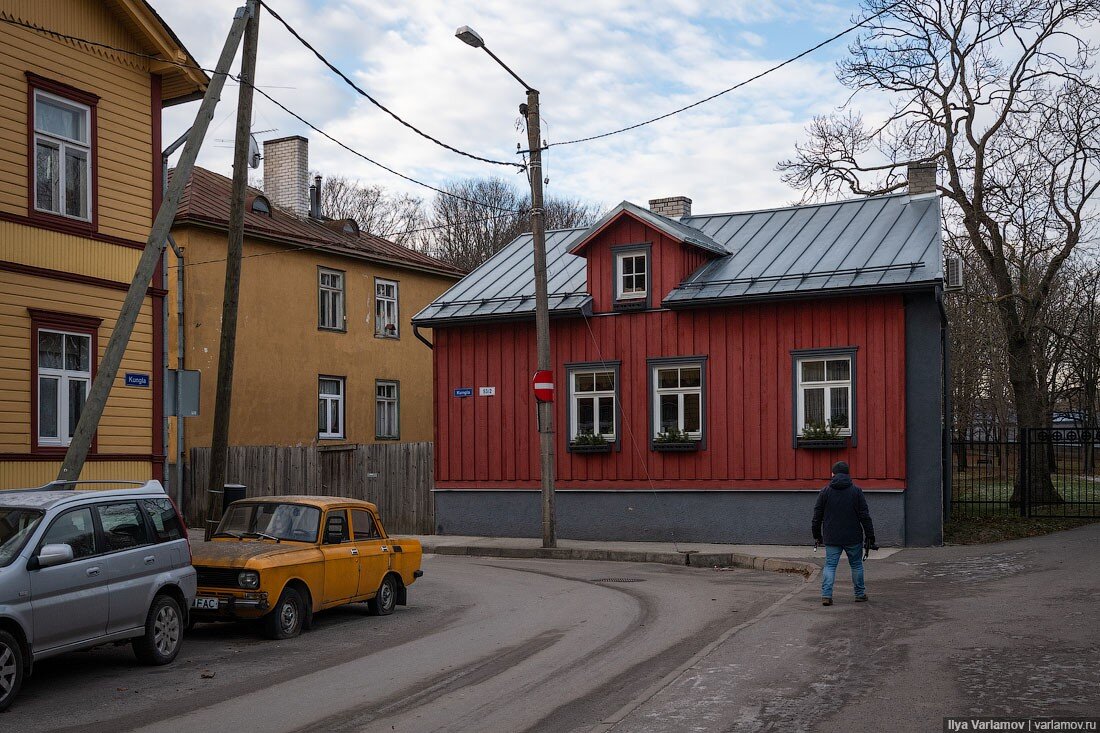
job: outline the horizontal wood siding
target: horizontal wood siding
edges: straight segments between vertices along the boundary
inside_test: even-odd
[[[905,424],[904,303],[899,295],[749,305],[690,311],[656,311],[553,321],[552,334],[557,396],[555,404],[556,469],[559,489],[799,489],[816,487],[828,479],[832,462],[845,458],[867,488],[903,488],[905,484]],[[510,323],[436,330],[437,488],[538,488],[537,435],[529,380],[536,362],[533,326]],[[857,445],[843,450],[800,450],[792,446],[792,350],[856,346],[856,407]],[[647,357],[706,356],[706,448],[696,453],[664,453],[650,451]],[[603,455],[572,455],[565,450],[567,385],[564,363],[620,361],[621,450]],[[496,386],[496,397],[478,397],[480,386]],[[454,398],[454,388],[474,388],[473,397]]]
[[[146,60],[89,46],[80,45],[7,24],[0,24],[0,212],[26,216],[28,204],[27,167],[27,71],[99,96],[98,113],[98,217],[99,233],[144,242],[151,223],[153,154],[150,76]],[[89,0],[9,0],[0,11],[4,16],[123,48],[139,50],[140,45],[102,3]]]
[[[0,490],[38,487],[56,479],[61,466],[61,460],[38,462],[8,461],[0,459]],[[101,461],[97,460],[86,463],[80,475],[81,480],[146,481],[152,477],[153,465],[148,461],[133,460],[123,461]]]
[[[0,453],[30,451],[31,381],[31,319],[27,308],[103,318],[98,334],[99,356],[101,360],[125,296],[124,292],[76,283],[60,282],[12,272],[0,272]],[[145,300],[120,367],[118,378],[109,397],[98,433],[99,453],[149,454],[152,450],[152,415],[154,391],[160,389],[159,374],[152,369],[153,340],[151,299]],[[126,371],[150,374],[152,382],[150,388],[129,388],[122,386]]]
[[[128,286],[132,279],[142,250],[94,240],[74,235],[37,228],[29,225],[0,220],[0,260],[112,281]]]

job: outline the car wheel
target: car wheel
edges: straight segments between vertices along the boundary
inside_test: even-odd
[[[165,665],[173,661],[181,648],[184,628],[183,615],[177,601],[169,595],[159,595],[154,599],[147,616],[144,635],[133,639],[132,646],[135,654],[142,663],[155,666]]]
[[[22,648],[16,639],[10,632],[0,631],[0,711],[4,711],[9,707],[16,696],[21,686],[24,674],[24,661]]]
[[[295,637],[300,634],[303,624],[305,612],[305,606],[301,594],[293,588],[288,587],[284,589],[275,607],[264,619],[264,627],[265,633],[269,638],[281,640]]]
[[[374,598],[368,601],[368,610],[371,615],[375,615],[382,616],[391,614],[395,610],[397,595],[396,581],[392,575],[387,575],[383,580]]]

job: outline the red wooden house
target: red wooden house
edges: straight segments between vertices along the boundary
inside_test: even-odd
[[[835,461],[845,459],[867,495],[882,543],[924,545],[940,543],[944,473],[945,360],[940,219],[938,196],[910,189],[908,193],[736,214],[692,215],[686,197],[651,201],[651,211],[623,202],[591,228],[548,232],[551,340],[557,396],[554,411],[558,534],[564,538],[768,543],[808,543],[812,506]],[[531,237],[518,238],[418,314],[412,322],[434,329],[436,441],[436,517],[440,534],[540,536],[538,436],[529,380],[536,364]]]

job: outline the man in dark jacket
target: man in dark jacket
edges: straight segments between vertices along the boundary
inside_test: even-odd
[[[842,551],[847,555],[852,575],[856,602],[868,601],[864,581],[862,550],[875,547],[875,536],[867,502],[861,489],[852,483],[847,462],[839,461],[832,468],[832,478],[829,484],[820,492],[815,506],[812,523],[812,531],[815,542],[823,542],[826,548],[826,561],[822,577],[822,605],[832,605],[832,594],[836,571]]]

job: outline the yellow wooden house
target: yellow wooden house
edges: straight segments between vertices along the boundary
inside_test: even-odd
[[[200,97],[208,80],[172,31],[145,0],[0,0],[0,489],[39,485],[55,478],[150,229],[161,195],[161,108]],[[165,428],[163,395],[165,302],[162,273],[158,273],[147,295],[81,479],[162,479],[165,463]]]
[[[317,186],[309,184],[308,141],[299,135],[263,141],[263,190],[248,189],[229,441],[232,446],[336,446],[352,444],[433,440],[433,365],[429,330],[414,328],[410,318],[462,278],[463,272],[439,260],[364,231],[352,219],[334,219],[322,211]],[[172,233],[183,260],[171,255],[169,364],[177,364],[180,334],[184,343],[182,368],[201,372],[200,415],[183,419],[182,460],[186,463],[190,449],[211,445],[232,180],[196,166],[184,190]],[[176,305],[182,288],[183,330],[178,329]]]

